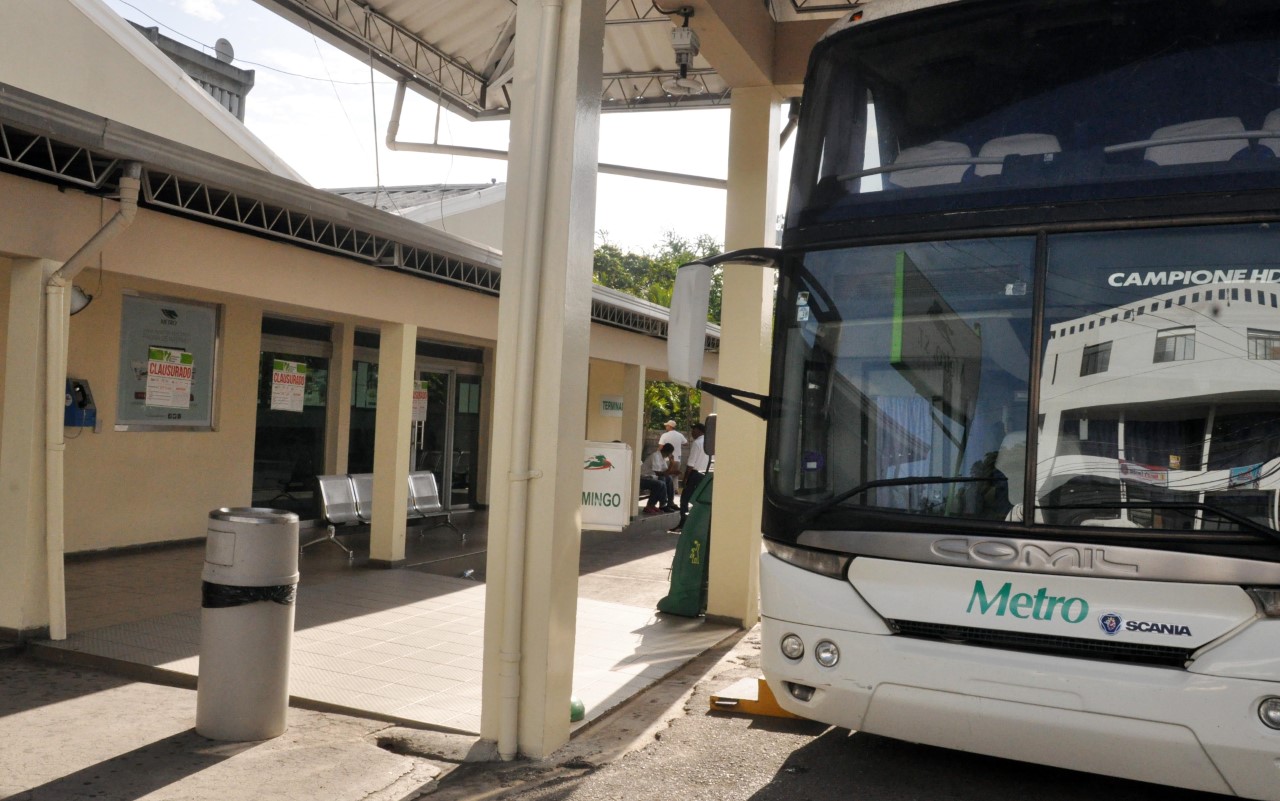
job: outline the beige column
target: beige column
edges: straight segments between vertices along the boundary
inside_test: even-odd
[[[625,377],[626,365],[619,362],[597,359],[592,359],[589,364],[588,377],[588,399],[585,408],[586,414],[585,439],[590,441],[609,442],[622,439],[622,417],[606,414],[604,403],[606,397],[621,397]]]
[[[410,455],[409,433],[412,414],[412,381],[414,372],[417,326],[395,323],[383,323],[380,332],[374,463],[373,519],[370,538],[370,563],[390,567],[404,563]]]
[[[44,288],[48,277],[61,266],[58,262],[36,259],[20,259],[12,262],[4,369],[4,401],[0,437],[0,529],[0,629],[25,637],[47,636],[49,624],[48,578],[45,533],[45,432],[44,377],[45,373]]]
[[[495,352],[493,348],[485,348],[483,352],[482,374],[480,387],[481,395],[477,464],[473,479],[477,482],[476,503],[480,506],[488,506],[490,495],[490,470],[492,459],[495,379]]]
[[[708,616],[750,627],[759,619],[759,557],[761,545],[761,504],[765,429],[763,421],[728,404],[717,404],[717,444],[709,574]],[[775,239],[777,150],[781,101],[772,87],[734,88],[732,96],[725,242],[726,250],[773,245]],[[725,268],[718,384],[760,393],[767,392],[768,381],[774,272],[764,268],[732,263]]]
[[[623,392],[624,401],[621,440],[632,448],[633,476],[638,477],[631,482],[627,503],[632,517],[637,512],[639,491],[638,472],[643,456],[645,410],[644,406],[645,396],[646,368],[642,365],[625,365]]]
[[[519,0],[504,241],[504,258],[496,368],[487,573],[482,738],[496,741],[502,757],[544,758],[568,740],[580,537],[578,526],[590,324],[591,276],[604,18],[604,4],[587,0]]]
[[[353,375],[353,361],[355,325],[348,323],[338,323],[333,326],[331,332],[332,351],[329,366],[328,390],[326,416],[324,472],[328,475],[347,473],[350,441],[351,402],[354,382]]]

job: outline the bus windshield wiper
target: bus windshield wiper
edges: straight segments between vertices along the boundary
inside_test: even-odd
[[[1280,540],[1280,531],[1265,525],[1245,516],[1213,504],[1193,501],[1134,501],[1130,502],[1113,502],[1055,505],[1038,505],[1037,509],[1052,510],[1079,509],[1129,509],[1203,511],[1219,516],[1241,527],[1275,540]]]
[[[848,499],[878,488],[938,484],[989,482],[1001,480],[995,477],[962,477],[922,476],[873,480],[859,484],[824,501],[804,512],[799,517],[799,522],[804,525],[819,515],[841,504]]]

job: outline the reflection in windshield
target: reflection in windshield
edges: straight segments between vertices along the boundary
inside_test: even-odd
[[[1032,493],[1026,492],[1034,239],[1018,238],[933,242],[810,253],[784,271],[778,316],[784,348],[775,368],[780,423],[771,426],[771,489],[803,506],[806,520],[835,507],[1033,524],[1197,532],[1242,532],[1276,528],[1280,475],[1280,231],[1264,224],[1057,235],[1048,237],[1043,344],[1038,390]]]
[[[814,105],[806,109],[799,176],[788,217],[791,227],[864,218],[871,214],[943,211],[1017,203],[1237,189],[1244,185],[1275,187],[1280,180],[1280,97],[1276,90],[1280,21],[1273,0],[1236,0],[1215,5],[1210,13],[1198,4],[1138,0],[1121,4],[1088,0],[1059,0],[1048,12],[1042,0],[1011,1],[996,15],[981,3],[955,4],[934,13],[855,25],[823,42],[816,51]]]
[[[1004,519],[1020,500],[1031,338],[1030,287],[1033,240],[1024,238],[933,243],[812,253],[784,281],[780,321],[786,325],[780,404],[784,423],[770,428],[775,438],[774,481],[778,492],[819,505],[837,503],[941,516]]]
[[[1036,492],[1039,522],[1066,525],[1217,531],[1240,531],[1243,519],[1276,527],[1276,490],[1280,485],[1280,426],[1276,412],[1280,396],[1280,262],[1274,235],[1265,227],[1230,228],[1060,237],[1051,246],[1045,355],[1040,385],[1040,416]]]

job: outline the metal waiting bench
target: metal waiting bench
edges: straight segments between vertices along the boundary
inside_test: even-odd
[[[433,473],[429,471],[409,473],[408,516],[410,520],[426,520],[442,518],[441,522],[437,522],[433,527],[446,526],[458,533],[462,542],[466,542],[466,533],[456,527],[451,520],[451,512],[445,509],[440,499],[437,482]]]
[[[325,534],[300,545],[300,554],[308,546],[329,540],[347,552],[349,561],[354,559],[354,551],[339,541],[336,535],[337,526],[370,524],[372,520],[373,486],[373,474],[361,474],[317,476],[317,492],[320,516],[326,527]],[[451,522],[451,514],[441,503],[434,474],[429,471],[409,473],[407,516],[410,521],[444,518],[437,524],[453,528],[465,543],[466,535]]]

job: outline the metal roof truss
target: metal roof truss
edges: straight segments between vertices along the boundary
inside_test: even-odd
[[[146,207],[312,249],[491,295],[498,295],[501,270],[440,252],[429,247],[377,233],[359,225],[340,222],[307,210],[264,199],[248,192],[177,174],[171,170],[147,165],[143,158],[142,201]],[[47,133],[36,133],[0,118],[0,170],[29,176],[107,196],[116,191],[122,164],[135,159],[68,142]],[[664,317],[614,305],[598,298],[592,301],[592,321],[641,334],[665,338],[668,324]],[[707,336],[707,348],[718,349],[718,337]]]

